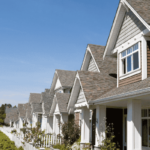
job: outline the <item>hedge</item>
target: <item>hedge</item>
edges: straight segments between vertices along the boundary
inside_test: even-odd
[[[25,150],[21,147],[17,148],[15,145],[15,143],[8,138],[4,133],[0,131],[0,150]]]

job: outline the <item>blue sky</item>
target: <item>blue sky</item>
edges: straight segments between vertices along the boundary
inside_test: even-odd
[[[55,69],[72,70],[79,70],[83,59],[87,44],[91,44],[106,45],[106,43],[118,5],[119,0],[109,0],[105,1],[99,0],[23,0],[4,0],[0,2],[0,104],[6,103],[10,103],[15,106],[19,103],[24,103],[28,102],[30,92],[31,93],[39,93],[43,92],[45,88],[50,88]]]

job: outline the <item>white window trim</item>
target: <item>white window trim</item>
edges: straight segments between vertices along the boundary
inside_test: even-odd
[[[138,41],[135,42],[135,43],[127,48],[124,49],[119,52],[119,65],[120,63],[119,67],[120,71],[119,72],[119,76],[120,80],[124,79],[128,77],[132,76],[141,72],[141,48],[140,43],[141,41],[136,42]],[[136,69],[129,72],[127,72],[127,70],[126,71],[127,73],[126,74],[122,74],[122,59],[127,57],[128,56],[132,55],[138,51],[139,53],[139,68]],[[127,55],[124,57],[121,56],[121,53],[131,47],[135,45],[137,42],[138,44],[138,50],[137,50],[133,52],[128,55]],[[127,64],[126,65],[126,69],[127,69]]]

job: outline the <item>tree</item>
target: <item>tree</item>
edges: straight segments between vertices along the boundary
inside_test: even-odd
[[[0,119],[0,124],[1,126],[4,122],[3,119]]]

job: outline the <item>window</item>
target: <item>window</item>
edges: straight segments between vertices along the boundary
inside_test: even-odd
[[[121,57],[122,69],[122,74],[125,74],[130,72],[139,68],[139,43],[136,43],[136,44],[126,50],[121,53]]]
[[[142,109],[142,146],[146,147],[150,147],[150,109]]]

